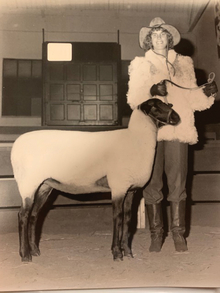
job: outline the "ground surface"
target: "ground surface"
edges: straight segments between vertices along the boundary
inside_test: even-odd
[[[40,244],[41,256],[33,258],[33,262],[26,264],[22,263],[18,254],[18,232],[1,233],[0,238],[0,291],[39,290],[103,288],[152,287],[196,287],[215,288],[220,287],[220,227],[200,226],[192,226],[188,240],[188,252],[182,253],[175,252],[172,238],[169,234],[160,253],[149,253],[148,249],[150,241],[150,235],[147,229],[138,230],[134,237],[132,245],[134,258],[130,259],[126,258],[122,261],[113,261],[110,249],[112,237],[111,224],[104,216],[110,212],[108,209],[103,211],[103,221],[98,222],[92,212],[87,213],[87,223],[84,229],[78,222],[71,221],[71,215],[65,212],[66,216],[60,225],[48,217],[46,221],[58,226],[44,226]],[[96,220],[92,223],[91,218]]]

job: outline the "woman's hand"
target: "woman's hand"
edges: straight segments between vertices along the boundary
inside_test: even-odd
[[[215,81],[212,81],[212,82],[205,85],[203,89],[204,94],[208,97],[212,96],[211,95],[215,97],[218,91],[217,85]]]
[[[150,90],[150,94],[153,96],[157,95],[160,96],[165,96],[169,93],[167,93],[167,89],[166,86],[165,81],[160,81],[162,82],[153,85]]]

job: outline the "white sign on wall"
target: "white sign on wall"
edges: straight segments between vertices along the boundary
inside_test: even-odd
[[[50,61],[72,61],[72,44],[70,43],[49,43],[47,46],[47,60]]]

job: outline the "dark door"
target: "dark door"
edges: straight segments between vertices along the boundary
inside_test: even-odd
[[[48,62],[47,69],[45,75],[46,76],[44,85],[45,91],[44,103],[45,105],[45,125],[112,125],[117,124],[118,114],[117,96],[118,92],[117,87],[118,87],[117,62]]]

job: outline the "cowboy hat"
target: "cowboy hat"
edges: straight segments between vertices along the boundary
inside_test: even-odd
[[[174,46],[178,44],[180,41],[181,37],[179,31],[173,26],[165,23],[165,21],[159,17],[156,17],[150,22],[149,27],[142,27],[139,34],[139,43],[141,48],[144,49],[144,45],[143,43],[145,38],[152,28],[160,27],[166,29],[173,37]]]

